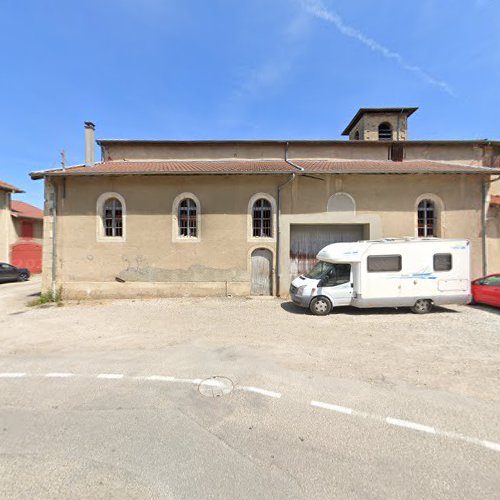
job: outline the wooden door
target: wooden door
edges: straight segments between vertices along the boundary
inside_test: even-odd
[[[265,249],[257,249],[252,252],[251,259],[251,295],[264,296],[272,295],[272,251]]]

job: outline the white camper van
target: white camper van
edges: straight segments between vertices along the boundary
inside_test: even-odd
[[[331,244],[322,249],[316,257],[319,261],[311,271],[293,280],[289,290],[294,304],[307,308],[315,315],[327,315],[334,307],[351,305],[359,308],[382,307],[410,307],[413,312],[422,314],[430,312],[433,305],[466,304],[471,301],[470,282],[470,243],[466,240],[453,240],[433,238],[416,238],[388,239]]]

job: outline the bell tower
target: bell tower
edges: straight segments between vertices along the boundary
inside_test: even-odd
[[[349,136],[349,140],[356,141],[404,141],[408,140],[408,119],[418,108],[414,107],[412,108],[360,108],[342,133],[345,136]]]

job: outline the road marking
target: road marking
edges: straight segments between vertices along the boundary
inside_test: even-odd
[[[316,401],[311,401],[311,406],[322,408],[354,416],[385,423],[399,427],[424,432],[446,438],[465,442],[487,448],[494,451],[500,452],[500,443],[487,440],[483,440],[457,433],[437,429],[433,427],[406,420],[403,420],[391,417],[382,417],[378,415],[372,414],[333,404]]]
[[[282,394],[277,392],[272,391],[256,387],[250,386],[236,386],[236,389],[242,390],[242,391],[255,393],[270,397],[277,398],[281,398]]]
[[[123,376],[125,375],[121,374],[104,373],[97,375],[98,380],[99,379],[121,379],[125,377]]]
[[[403,420],[387,417],[386,422],[392,425],[403,427],[419,431],[435,434],[436,432],[435,428],[428,426],[409,421]]]
[[[150,376],[135,376],[134,378],[138,380],[154,381],[171,382],[175,380],[175,378],[171,376],[152,375]]]
[[[486,440],[482,440],[482,445],[490,449],[500,452],[500,443],[497,443]]]
[[[333,404],[326,403],[312,400],[310,404],[312,406],[330,410],[345,414],[352,415],[353,411],[351,408],[349,408]]]
[[[381,422],[394,426],[424,432],[446,438],[465,442],[483,447],[493,451],[500,452],[500,443],[468,436],[454,432],[445,431],[429,426],[406,420],[399,419],[392,417],[384,417],[338,405],[319,401],[312,400],[310,403],[311,406],[329,410],[344,414],[377,421]],[[25,372],[4,372],[0,374],[0,378],[8,379],[30,377],[59,378],[83,377],[86,376],[95,377],[99,379],[127,379],[164,382],[175,382],[193,384],[199,385],[203,380],[198,378],[194,379],[178,378],[170,376],[155,375],[127,376],[123,374],[107,373],[103,373],[96,375],[79,375],[69,372],[52,372],[44,374],[28,374]],[[275,398],[281,398],[281,393],[252,386],[236,386],[235,389]],[[218,382],[214,380],[213,385],[218,386]],[[205,381],[205,383],[210,383],[210,381]]]

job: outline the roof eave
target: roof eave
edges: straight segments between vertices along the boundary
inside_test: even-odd
[[[0,190],[18,194],[25,193],[25,191],[19,188],[12,186],[9,187],[5,186],[0,186]]]

